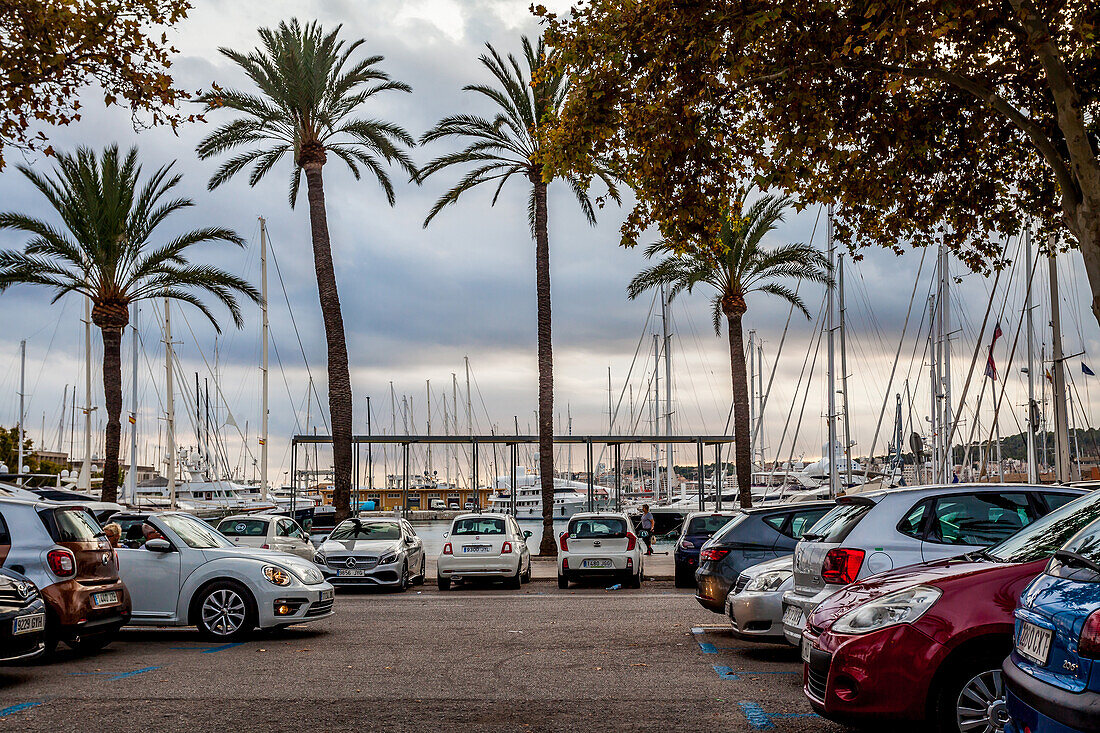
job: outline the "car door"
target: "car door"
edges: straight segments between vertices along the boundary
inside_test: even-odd
[[[182,560],[180,551],[174,545],[169,552],[161,552],[150,550],[143,546],[136,548],[121,547],[115,548],[119,566],[119,575],[130,594],[134,619],[157,619],[170,620],[174,619],[179,598]]]
[[[929,504],[929,514],[920,548],[921,558],[924,562],[942,558],[952,557],[989,546],[1009,537],[1034,520],[1035,514],[1026,492],[967,492],[936,496]]]
[[[307,535],[297,522],[287,518],[288,549],[287,551],[309,560],[313,559],[315,553]]]
[[[298,548],[298,544],[292,536],[292,523],[290,519],[281,518],[271,523],[275,526],[270,530],[274,535],[269,539],[269,544],[272,549],[293,554]]]
[[[412,526],[409,522],[402,520],[402,525],[410,571],[415,574],[419,572],[420,565],[423,555],[423,548],[421,539],[417,536]]]

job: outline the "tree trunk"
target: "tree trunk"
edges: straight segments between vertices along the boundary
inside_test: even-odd
[[[731,365],[732,388],[734,400],[734,449],[739,498],[742,509],[752,507],[751,484],[751,440],[749,418],[747,374],[742,329],[742,313],[726,313],[728,330]]]
[[[120,418],[122,403],[121,348],[122,328],[115,326],[101,326],[101,333],[103,344],[103,354],[102,371],[107,419],[105,434],[105,445],[103,477],[101,487],[101,500],[105,502],[115,502],[118,496],[119,476],[119,456],[121,431]]]
[[[333,501],[335,508],[335,521],[339,522],[350,515],[350,503],[352,468],[352,392],[344,328],[332,257],[324,194],[321,162],[312,162],[303,166],[307,181],[312,241],[318,292],[327,341],[328,388],[334,471]]]
[[[551,293],[549,257],[547,206],[547,184],[539,177],[533,181],[535,204],[537,325],[539,393],[538,399],[539,463],[542,498],[543,530],[540,546],[540,555],[557,556],[557,544],[553,525],[554,513],[554,468],[553,461],[554,443],[553,414],[553,363],[551,331]]]

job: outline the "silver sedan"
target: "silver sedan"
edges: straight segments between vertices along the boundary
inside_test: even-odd
[[[364,518],[352,517],[338,524],[317,549],[314,560],[329,582],[336,586],[384,586],[404,591],[410,584],[423,584],[426,573],[426,561],[422,542],[407,520],[392,518]]]
[[[734,635],[743,639],[787,643],[783,628],[783,614],[782,603],[783,593],[793,587],[793,555],[788,555],[746,568],[739,576],[726,601],[726,612],[730,619]]]

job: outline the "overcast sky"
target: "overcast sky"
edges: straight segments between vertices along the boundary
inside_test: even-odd
[[[325,169],[328,212],[351,361],[357,432],[366,431],[365,397],[370,396],[375,430],[392,428],[390,382],[399,402],[409,394],[416,431],[425,430],[426,379],[433,387],[433,432],[441,431],[444,394],[451,395],[451,373],[457,374],[462,428],[465,422],[463,357],[468,355],[474,380],[475,431],[533,429],[536,400],[534,250],[526,222],[526,187],[517,178],[490,209],[490,191],[476,191],[421,228],[428,207],[459,174],[441,174],[417,188],[394,171],[398,201],[391,209],[375,183],[355,180],[334,158]],[[344,39],[365,38],[364,53],[384,55],[383,70],[413,86],[413,94],[390,93],[374,99],[363,114],[400,123],[416,138],[444,114],[491,112],[478,97],[461,91],[463,84],[490,81],[477,59],[487,41],[503,52],[519,52],[519,37],[540,32],[525,0],[332,0],[313,2],[195,0],[196,7],[174,34],[176,83],[185,88],[248,85],[238,70],[216,51],[219,45],[248,50],[257,44],[256,28],[288,18],[319,19],[327,28],[342,22]],[[192,151],[211,124],[133,132],[128,114],[90,98],[82,122],[49,132],[54,148],[137,144],[147,172],[173,161],[184,177],[180,190],[198,203],[163,226],[161,236],[210,224],[232,227],[248,240],[247,250],[210,246],[194,253],[259,283],[258,217],[265,216],[282,277],[271,266],[271,460],[274,481],[289,467],[289,435],[306,427],[307,375],[302,348],[326,411],[324,339],[313,272],[307,209],[288,206],[289,159],[253,189],[244,176],[208,193],[205,183],[220,161],[199,162]],[[608,431],[608,366],[618,410],[615,432],[651,431],[643,399],[653,362],[649,298],[627,301],[625,283],[645,264],[641,252],[617,246],[623,209],[604,208],[595,227],[588,227],[567,190],[552,185],[549,203],[557,412],[564,428],[571,412],[574,434]],[[0,298],[0,424],[12,425],[18,417],[19,340],[27,339],[27,427],[34,440],[56,448],[64,387],[79,382],[78,403],[83,404],[82,303],[70,296],[51,307],[47,293],[17,286]],[[851,423],[857,453],[869,451],[921,256],[874,252],[848,269],[848,359]],[[713,334],[706,295],[698,292],[676,301],[671,310],[674,426],[677,432],[721,433],[725,426],[730,399],[728,343]],[[790,443],[803,395],[793,399],[814,325],[797,314],[791,322],[765,415],[765,449],[816,458],[823,442],[825,351],[818,355],[796,445]],[[260,310],[250,306],[244,330],[235,331],[225,312],[218,312],[228,327],[216,347],[220,387],[242,433],[248,423],[250,450],[258,455]],[[140,321],[139,460],[153,459],[164,412],[163,336],[151,303],[143,303]],[[954,389],[961,394],[992,282],[971,274],[955,284]],[[1066,353],[1096,352],[1098,328],[1088,311],[1078,253],[1062,257]],[[908,374],[916,396],[912,415],[919,423],[929,414],[927,377],[915,332],[924,315],[934,257],[926,258],[892,394]],[[193,308],[174,309],[174,339],[192,390],[195,371],[210,379],[215,357],[214,332]],[[1,207],[51,219],[53,214],[14,166],[18,161],[48,170],[51,160],[8,152],[9,166],[0,175]],[[752,295],[746,324],[761,333],[769,375],[789,310],[781,302]],[[1004,274],[994,312],[1004,311],[998,357],[1003,372],[1023,308],[1020,281]],[[811,207],[797,214],[792,210],[771,241],[810,241],[819,209]],[[93,404],[102,405],[98,333],[93,333]],[[193,443],[185,395],[176,394],[182,443]],[[231,465],[242,465],[242,439],[230,427],[224,430]],[[1092,407],[1079,364],[1084,355],[1069,362],[1088,416]],[[1005,409],[1022,400],[1018,367],[1012,369]],[[126,410],[130,409],[130,334],[123,352]],[[815,285],[803,291],[816,320],[824,291]],[[412,152],[420,163],[450,148],[443,143]],[[1036,316],[1037,337],[1049,343],[1045,304]],[[310,424],[325,432],[325,422],[315,401],[309,409]],[[0,248],[20,247],[25,239],[3,231]],[[1045,262],[1034,286],[1046,302]],[[66,414],[62,446],[69,449],[71,414]],[[824,246],[823,220],[811,241]],[[631,394],[639,423],[629,427]],[[1019,431],[1007,413],[1002,432]],[[971,393],[980,385],[981,354]],[[795,414],[782,440],[792,400]],[[882,434],[890,432],[892,400]],[[102,408],[93,421],[101,430]]]

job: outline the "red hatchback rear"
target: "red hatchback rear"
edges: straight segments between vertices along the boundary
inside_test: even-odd
[[[1100,517],[1100,493],[1092,493],[1057,509],[993,548],[958,558],[912,566],[877,575],[850,586],[825,601],[811,614],[802,640],[804,691],[816,712],[839,722],[864,723],[885,718],[928,722],[922,729],[974,733],[998,731],[1006,721],[1000,667],[1011,648],[1014,625],[1013,612],[1022,589],[1041,571],[1050,555],[1078,530]]]

